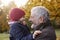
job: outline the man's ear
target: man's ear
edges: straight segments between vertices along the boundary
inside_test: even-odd
[[[39,19],[40,23],[41,22],[45,21],[43,19],[43,17],[42,15]]]

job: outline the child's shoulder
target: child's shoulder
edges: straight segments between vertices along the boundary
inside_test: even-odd
[[[23,25],[19,23],[15,23],[10,27],[17,28],[21,28],[22,30],[23,26]]]

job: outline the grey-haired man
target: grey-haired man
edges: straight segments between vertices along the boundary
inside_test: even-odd
[[[34,31],[39,30],[43,33],[39,34],[36,38],[35,36],[35,40],[56,40],[56,36],[55,31],[51,24],[49,16],[49,12],[48,9],[43,6],[35,6],[37,7],[33,7],[31,10],[31,15],[29,20],[33,23],[32,24],[31,28],[35,29],[34,30]]]

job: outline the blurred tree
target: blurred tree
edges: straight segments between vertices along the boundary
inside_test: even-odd
[[[0,9],[0,32],[4,32],[9,30],[8,22],[9,18],[7,18],[8,13],[9,15],[9,10],[12,8],[16,7],[15,3],[13,1],[7,6],[2,6]]]

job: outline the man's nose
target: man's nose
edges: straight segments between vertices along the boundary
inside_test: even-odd
[[[29,22],[31,22],[31,19],[29,19]]]

